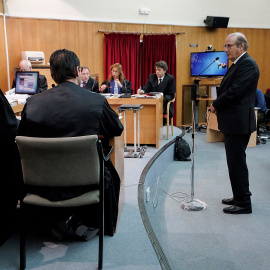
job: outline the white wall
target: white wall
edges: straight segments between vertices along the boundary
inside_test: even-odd
[[[266,28],[270,28],[270,22],[269,18],[270,10],[270,4],[269,0],[161,0],[67,0],[5,0],[5,14],[15,17],[46,18],[69,20],[95,21],[108,22],[115,22],[155,24],[183,25],[196,26],[205,26],[204,19],[208,16],[215,16],[230,17],[228,27]],[[139,15],[139,8],[148,8],[151,10],[150,15]]]

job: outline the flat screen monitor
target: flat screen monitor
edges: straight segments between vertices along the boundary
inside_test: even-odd
[[[38,84],[39,72],[35,71],[17,71],[16,74],[16,82],[15,93],[18,94],[26,94],[33,95],[37,93],[38,88]]]
[[[226,53],[223,51],[215,51],[211,52],[197,52],[191,53],[191,76],[197,76],[200,74],[201,77],[213,77],[224,76],[226,73],[228,69],[228,59]],[[218,60],[214,60],[218,58]]]

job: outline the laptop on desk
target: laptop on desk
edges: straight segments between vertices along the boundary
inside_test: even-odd
[[[15,94],[25,94],[32,95],[37,94],[38,88],[38,86],[39,72],[35,71],[17,71],[16,74],[16,81]]]

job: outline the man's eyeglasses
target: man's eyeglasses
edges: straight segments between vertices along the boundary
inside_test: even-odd
[[[229,49],[230,49],[235,45],[237,44],[226,44],[225,46],[224,44],[224,49],[228,48]]]

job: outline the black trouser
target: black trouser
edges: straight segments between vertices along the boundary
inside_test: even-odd
[[[246,153],[245,153],[251,134],[229,134],[231,135],[225,134],[225,147],[228,167],[231,184],[233,195],[235,201],[235,205],[243,207],[251,206],[251,201],[250,199],[251,193],[249,190],[249,181],[248,168],[246,162]]]

